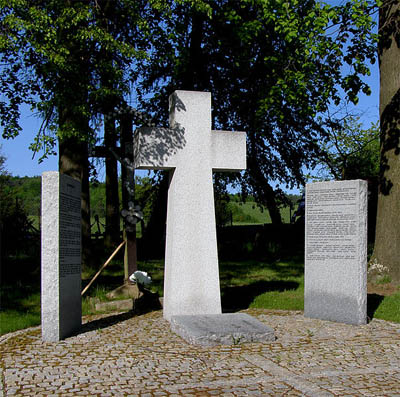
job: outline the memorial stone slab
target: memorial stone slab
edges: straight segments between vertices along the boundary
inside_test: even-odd
[[[171,317],[171,329],[189,343],[202,346],[233,345],[249,342],[260,342],[275,341],[274,331],[258,320],[248,314],[242,313],[228,313],[226,314],[202,315],[180,315]]]
[[[41,246],[41,306],[42,340],[48,342],[56,342],[69,336],[81,328],[81,187],[80,182],[68,176],[54,172],[44,172],[42,176],[42,201],[41,205],[42,217]]]
[[[206,92],[176,91],[170,97],[170,128],[139,128],[135,134],[135,167],[141,169],[161,169],[170,170],[170,180],[168,197],[164,290],[164,318],[170,320],[172,315],[221,314],[221,305],[216,233],[213,184],[212,175],[213,171],[239,171],[246,168],[246,132],[211,131],[211,94]]]
[[[366,324],[367,318],[367,182],[360,180],[325,182],[306,184],[306,219],[305,242],[305,291],[304,316],[351,324]]]

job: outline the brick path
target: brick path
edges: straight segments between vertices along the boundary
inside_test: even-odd
[[[160,311],[133,317],[129,314],[116,315],[101,319],[97,318],[84,325],[82,333],[58,343],[43,343],[40,338],[40,328],[31,329],[0,337],[0,396],[213,396],[400,396],[400,325],[375,319],[366,326],[354,326],[304,318],[300,312],[291,312],[259,310],[246,310],[276,331],[277,340],[269,343],[203,348],[189,345],[171,332]]]

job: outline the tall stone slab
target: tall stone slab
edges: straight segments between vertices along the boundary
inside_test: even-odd
[[[164,290],[164,317],[169,321],[173,315],[190,315],[221,314],[221,306],[213,186],[212,171],[239,171],[246,168],[246,132],[211,131],[211,94],[207,92],[175,91],[170,97],[170,128],[141,128],[135,132],[135,167],[142,169],[163,169],[170,170],[170,180],[168,198]]]
[[[41,290],[42,340],[48,342],[54,342],[65,338],[77,331],[81,326],[81,318],[82,314],[81,305],[81,183],[68,176],[54,172],[43,172],[42,177],[42,204],[41,208],[42,214],[41,255]]]
[[[358,180],[345,181],[312,183],[306,185],[306,223],[305,246],[305,292],[304,313],[306,317],[317,318],[351,324],[365,324],[367,320],[367,198],[368,190],[366,181]]]

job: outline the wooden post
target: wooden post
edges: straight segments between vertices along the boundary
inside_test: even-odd
[[[127,161],[128,164],[122,164],[121,170],[122,188],[122,198],[123,208],[129,210],[133,207],[135,198],[134,195],[135,191],[135,187],[133,163],[133,140],[132,117],[129,115],[125,115],[120,118],[121,136],[121,143],[122,159]],[[124,217],[124,238],[126,242],[124,260],[124,279],[126,283],[129,282],[129,276],[137,270],[137,255],[136,232],[136,224],[129,222],[130,217]]]
[[[83,296],[89,288],[97,278],[104,269],[111,261],[125,243],[125,241],[123,241],[115,250],[112,254],[103,265],[100,269],[95,275],[89,283],[84,289],[81,293],[81,296]]]
[[[135,187],[133,161],[133,129],[132,114],[126,113],[119,115],[120,121],[121,137],[120,141],[121,147],[96,146],[92,152],[92,157],[109,157],[111,152],[121,163],[122,197],[122,205],[123,209],[129,211],[133,206],[135,197],[134,196]],[[124,281],[129,283],[129,276],[137,270],[136,226],[136,224],[129,222],[130,217],[124,217],[123,236],[126,243],[125,247],[124,264]]]

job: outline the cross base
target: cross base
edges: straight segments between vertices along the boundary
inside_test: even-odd
[[[177,315],[171,317],[171,330],[181,337],[187,342],[191,344],[203,346],[234,345],[249,342],[266,342],[275,340],[274,330],[268,327],[250,315],[243,313],[229,313],[227,314],[197,315]]]

